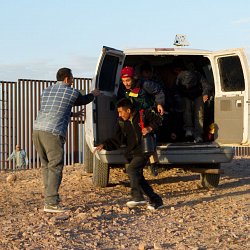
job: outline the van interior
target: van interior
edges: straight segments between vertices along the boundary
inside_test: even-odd
[[[209,96],[209,100],[204,104],[203,139],[204,144],[217,140],[214,134],[215,129],[214,112],[214,98],[215,92],[214,75],[209,58],[201,55],[127,55],[122,66],[133,66],[137,75],[140,65],[146,63],[150,63],[153,71],[152,79],[162,85],[164,89],[166,98],[166,113],[164,116],[163,125],[157,132],[157,145],[163,145],[173,143],[193,142],[193,138],[186,138],[183,128],[183,108],[178,107],[175,103],[179,100],[174,100],[170,89],[175,85],[176,79],[174,68],[175,63],[180,64],[187,70],[196,70],[204,77],[211,87],[211,92]],[[115,92],[115,96],[99,97],[97,103],[97,116],[96,114],[97,123],[102,125],[97,127],[97,132],[96,143],[100,142],[113,135],[113,130],[117,117],[115,105],[116,101],[121,98],[124,91],[124,87],[120,79],[117,78],[117,68],[119,63],[119,58],[107,55],[104,60],[99,76],[99,89],[105,91]],[[218,65],[220,69],[221,85],[222,90],[227,91],[242,91],[246,88],[240,60],[238,56],[231,56],[218,59]]]
[[[140,79],[140,65],[144,65],[146,64],[151,65],[152,72],[152,76],[151,80],[161,85],[164,90],[165,96],[165,112],[162,125],[156,133],[158,145],[164,145],[169,143],[188,142],[194,142],[194,136],[185,136],[185,132],[183,128],[183,103],[181,102],[181,98],[176,91],[176,83],[177,73],[175,69],[180,67],[186,70],[194,70],[199,72],[204,77],[211,87],[211,91],[209,99],[204,105],[204,109],[203,142],[214,141],[213,134],[214,112],[213,108],[214,84],[213,75],[209,59],[205,57],[201,56],[154,56],[148,55],[146,56],[137,55],[133,56],[127,56],[124,63],[124,66],[131,66],[135,69],[135,73]],[[120,89],[117,93],[121,93],[124,91],[122,82],[120,84]]]

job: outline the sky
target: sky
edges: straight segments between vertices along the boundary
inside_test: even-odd
[[[75,77],[93,77],[100,53],[103,46],[107,46],[122,50],[128,48],[139,48],[174,47],[175,34],[182,34],[186,35],[191,48],[213,50],[219,50],[231,48],[244,48],[250,61],[250,0],[230,1],[226,0],[141,0],[33,0],[0,0],[0,81],[16,81],[20,79],[55,80],[56,71],[62,67],[70,67]]]

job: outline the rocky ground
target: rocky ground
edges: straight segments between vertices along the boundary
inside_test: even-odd
[[[191,249],[195,250],[212,249],[250,249],[250,159],[236,159],[230,164],[224,164],[223,168],[225,172],[221,177],[220,185],[217,189],[207,190],[199,187],[199,175],[174,169],[160,173],[157,177],[152,177],[146,169],[145,174],[155,190],[164,198],[165,208],[152,212],[143,207],[131,210],[124,205],[129,199],[129,189],[126,176],[121,169],[111,169],[110,184],[108,188],[96,188],[92,186],[90,174],[85,174],[81,165],[65,166],[63,181],[60,191],[63,204],[72,210],[64,214],[51,214],[42,212],[43,204],[41,178],[39,169],[29,170],[20,170],[15,173],[16,181],[12,173],[0,172],[0,249],[6,250],[11,249],[71,249],[75,250],[102,249],[108,250],[119,249]]]

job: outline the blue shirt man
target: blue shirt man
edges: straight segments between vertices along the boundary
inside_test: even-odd
[[[44,202],[45,202],[44,211],[47,212],[64,212],[64,209],[60,208],[59,204],[60,200],[58,191],[61,183],[64,163],[64,146],[67,129],[71,114],[71,110],[73,106],[85,105],[94,100],[94,97],[100,94],[98,89],[93,90],[90,94],[82,95],[78,90],[71,87],[73,83],[73,76],[71,70],[67,68],[60,68],[57,73],[57,83],[44,90],[41,97],[41,107],[33,127],[33,142],[38,153],[41,161],[43,182],[45,195]]]

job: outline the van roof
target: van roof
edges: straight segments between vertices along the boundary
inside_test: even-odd
[[[134,55],[153,54],[176,54],[199,55],[205,55],[213,53],[211,52],[213,51],[197,49],[183,48],[128,48],[123,51],[126,55]]]

